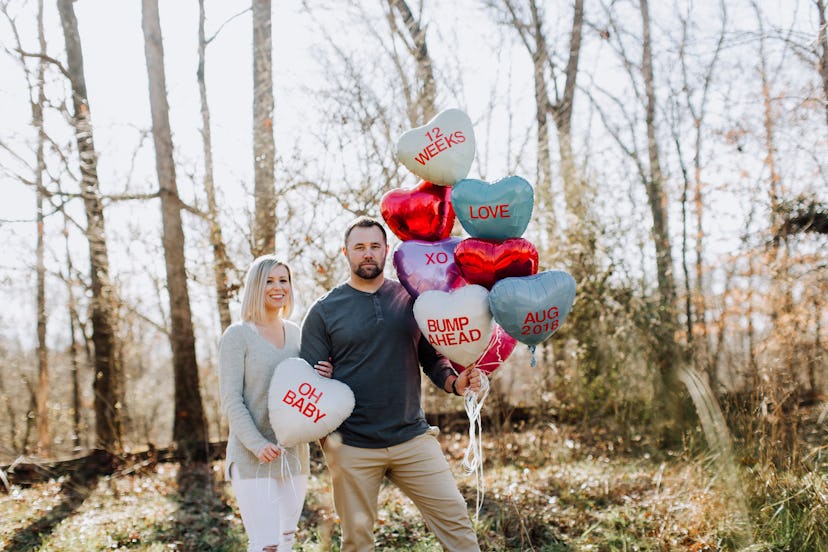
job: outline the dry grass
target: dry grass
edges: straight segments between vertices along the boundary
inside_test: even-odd
[[[574,433],[574,428],[546,426],[535,430],[510,433],[484,432],[483,504],[479,512],[474,512],[479,490],[474,477],[463,474],[460,464],[467,444],[466,434],[443,435],[444,449],[456,471],[457,482],[466,497],[484,550],[658,550],[819,550],[828,545],[828,488],[824,449],[814,448],[810,471],[777,473],[769,468],[744,468],[738,475],[737,490],[713,459],[683,454],[661,454],[638,442],[602,441]],[[176,464],[162,464],[142,473],[106,477],[84,486],[62,480],[29,488],[15,488],[0,497],[0,541],[7,551],[145,550],[150,551],[243,551],[245,538],[229,486],[222,480],[222,465],[218,462],[208,470],[180,475]],[[377,550],[440,550],[436,541],[423,525],[415,508],[394,486],[383,487],[376,534]],[[338,550],[338,526],[331,505],[329,480],[322,461],[316,460],[296,550]]]

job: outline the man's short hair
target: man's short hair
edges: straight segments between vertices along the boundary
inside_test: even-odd
[[[346,229],[344,236],[344,243],[347,248],[347,241],[353,229],[357,227],[367,228],[374,227],[379,228],[383,236],[383,240],[387,245],[387,234],[383,225],[377,220],[371,217],[365,216],[360,216],[351,222]]]

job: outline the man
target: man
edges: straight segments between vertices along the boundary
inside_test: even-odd
[[[324,441],[323,448],[332,479],[335,510],[341,520],[342,552],[374,550],[373,528],[377,512],[378,493],[384,476],[397,485],[418,507],[427,525],[446,549],[452,551],[478,551],[479,547],[465,504],[438,442],[425,419],[421,404],[420,365],[433,382],[447,392],[462,395],[466,389],[479,390],[481,376],[478,370],[467,370],[456,376],[448,361],[436,352],[419,330],[412,311],[413,299],[399,282],[385,278],[383,272],[388,251],[386,231],[378,221],[363,216],[350,224],[345,233],[343,252],[350,266],[350,278],[315,302],[304,319],[300,356],[313,366],[319,359],[331,361],[334,367],[333,377],[349,385],[357,401],[351,416],[343,422],[336,435]]]

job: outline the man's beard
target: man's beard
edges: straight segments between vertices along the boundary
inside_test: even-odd
[[[383,271],[385,265],[376,264],[362,264],[364,265],[359,265],[355,271],[356,275],[366,280],[371,280],[377,278]]]

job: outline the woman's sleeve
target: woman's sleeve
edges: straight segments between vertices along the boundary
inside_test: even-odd
[[[229,423],[230,429],[246,448],[256,454],[270,442],[259,431],[244,401],[243,392],[246,355],[245,341],[239,327],[229,327],[221,339],[219,350],[219,377],[221,408]]]

